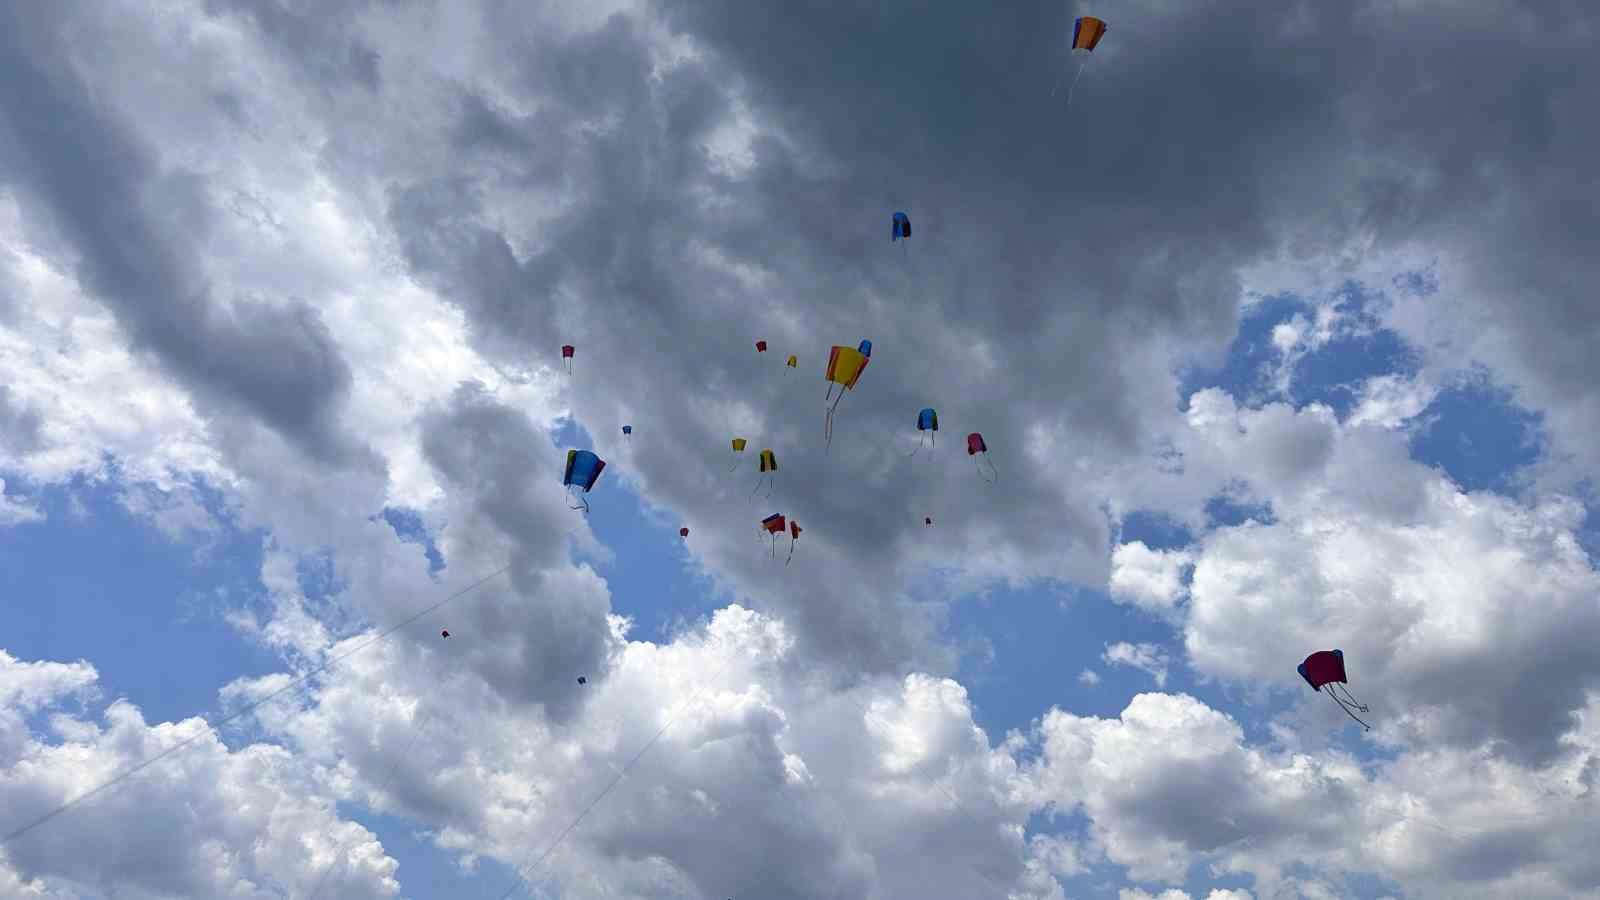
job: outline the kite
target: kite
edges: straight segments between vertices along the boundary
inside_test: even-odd
[[[590,450],[569,450],[562,484],[568,488],[569,495],[578,500],[579,505],[568,505],[572,509],[582,509],[587,515],[589,508],[587,500],[570,491],[574,487],[581,488],[583,494],[589,493],[607,464]]]
[[[1314,690],[1327,695],[1354,720],[1370,731],[1372,727],[1354,714],[1370,712],[1369,708],[1356,700],[1343,685],[1348,685],[1342,650],[1315,651],[1296,668],[1299,673]]]
[[[767,342],[764,340],[756,340],[755,345],[758,353],[765,353],[767,350]]]
[[[969,455],[974,457],[975,465],[985,481],[992,484],[997,481],[998,475],[988,454],[988,449],[980,433],[974,432],[967,435],[967,451]],[[989,462],[990,471],[994,474],[992,478],[984,475],[982,468],[975,456],[983,453],[984,460]]]
[[[925,525],[930,526],[933,524],[931,518],[932,517],[925,517]]]
[[[569,375],[572,373],[572,360],[574,356],[575,350],[574,346],[569,344],[562,347],[562,356],[566,366],[566,369]]]
[[[580,685],[586,685],[587,681],[586,677],[580,675],[577,679],[577,683]]]
[[[1093,16],[1083,16],[1076,19],[1074,28],[1071,55],[1082,58],[1079,69],[1069,89],[1067,104],[1070,105],[1073,90],[1087,63],[1089,57],[1107,30],[1105,21]],[[1052,96],[1056,93],[1053,87]]]
[[[623,425],[621,430],[626,442],[631,443],[631,436],[633,429],[631,425]]]
[[[919,433],[919,444],[908,456],[914,456],[925,446],[936,446],[936,436],[939,429],[937,413],[933,408],[925,408],[919,411],[916,427]]]
[[[775,475],[769,474],[777,472],[778,468],[774,452],[769,448],[761,451],[759,455],[759,470],[761,474],[756,486],[751,493],[752,500],[763,482],[769,482],[769,490],[766,497],[770,497],[775,486]]]
[[[785,364],[787,369],[793,369],[797,368],[797,355],[790,355]],[[786,371],[785,376],[789,373]]]
[[[733,463],[728,471],[731,472],[736,468],[739,461],[739,457],[743,452],[747,443],[746,439],[736,437],[731,440],[732,454]]]
[[[858,350],[837,344],[831,348],[825,374],[826,379],[830,384],[825,402],[830,401],[825,418],[825,452],[830,449],[834,415],[838,404],[846,390],[852,390],[863,371],[870,361],[871,342],[863,339]],[[840,386],[836,398],[834,394],[834,384]]]
[[[772,554],[775,558],[776,535],[784,533],[787,528],[787,523],[784,515],[780,513],[775,513],[762,520],[761,525],[762,530],[772,535]]]
[[[909,239],[912,233],[911,226],[908,216],[903,212],[896,212],[893,214],[891,242],[897,241],[901,238],[905,238]]]
[[[681,538],[686,538],[689,533],[689,529],[686,527],[680,527],[679,533]]]
[[[791,548],[786,563],[786,567],[792,558],[794,545],[803,529],[795,522],[787,521],[784,515],[779,512],[762,519],[761,530],[772,535],[772,554],[775,559],[776,543],[776,538],[787,530],[791,535]]]
[[[441,637],[447,639],[450,637],[450,632],[446,629],[441,630]]]

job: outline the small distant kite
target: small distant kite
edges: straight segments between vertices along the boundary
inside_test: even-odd
[[[562,355],[568,374],[572,375],[572,362],[576,348],[572,345],[568,344],[561,348]]]
[[[829,404],[825,420],[825,454],[831,447],[831,437],[836,409],[846,390],[852,391],[858,379],[870,361],[871,341],[863,340],[857,350],[839,345],[832,346],[824,377],[830,383],[826,400]],[[835,385],[839,386],[835,397]]]
[[[975,464],[981,477],[987,482],[992,484],[997,481],[998,474],[988,454],[988,449],[981,434],[974,431],[967,436],[967,453],[974,458]],[[984,460],[989,462],[989,467],[993,477],[984,474],[983,469],[977,458],[977,454],[982,454]]]
[[[567,487],[569,496],[578,501],[578,505],[569,504],[569,508],[576,510],[581,509],[587,514],[590,508],[587,500],[577,493],[573,492],[571,488],[580,488],[582,494],[589,493],[607,464],[590,450],[569,450],[562,484]]]
[[[1314,690],[1327,695],[1354,720],[1370,731],[1372,727],[1357,716],[1355,712],[1370,713],[1369,707],[1360,703],[1348,693],[1346,675],[1342,650],[1335,649],[1313,652],[1296,669]]]
[[[1080,57],[1082,61],[1070,87],[1067,102],[1069,106],[1076,83],[1083,71],[1092,52],[1106,32],[1107,28],[1105,21],[1093,16],[1083,16],[1076,19],[1074,28],[1072,46],[1072,56]],[[1053,87],[1052,96],[1056,93]],[[1057,89],[1060,82],[1058,76]]]
[[[797,521],[790,520],[791,545],[790,550],[786,559],[786,567],[792,560],[794,550],[802,530]]]
[[[930,527],[933,523],[931,517],[925,517],[925,525]]]
[[[893,213],[892,222],[892,230],[891,241],[894,242],[904,238],[909,239],[912,233],[911,224],[907,215],[903,212],[897,212]]]
[[[631,435],[633,431],[633,427],[630,425],[623,425],[621,430],[626,442],[631,443]]]
[[[689,534],[689,529],[686,527],[681,527],[679,530],[680,538],[686,538]]]
[[[907,456],[914,456],[925,446],[936,446],[936,437],[939,429],[937,413],[933,408],[925,408],[919,411],[916,427],[919,433],[919,445]]]
[[[586,677],[580,675],[577,679],[577,683],[580,685],[586,685],[587,681]]]
[[[755,343],[756,349],[758,353],[765,353],[767,350],[767,342],[764,340],[757,340]]]
[[[785,363],[786,369],[793,369],[797,368],[797,355],[790,355]],[[785,376],[789,373],[786,371]]]
[[[746,439],[736,437],[731,440],[732,456],[732,464],[728,471],[731,472],[737,467],[741,455],[744,451],[747,443]]]
[[[769,489],[765,497],[770,497],[775,487],[775,472],[779,469],[774,452],[769,448],[759,452],[759,472],[762,473],[751,495],[752,500],[763,483],[768,483]]]
[[[780,513],[774,513],[761,521],[761,530],[772,535],[772,554],[775,559],[776,536],[783,533],[787,530],[787,522],[785,516]]]
[[[802,531],[797,522],[788,522],[783,514],[779,513],[766,517],[761,524],[761,530],[771,535],[772,545],[772,554],[775,559],[776,545],[776,538],[788,530],[791,536],[791,547],[786,562],[786,567],[792,559],[794,544]]]
[[[447,639],[451,636],[449,631],[446,628],[441,631],[441,638]]]

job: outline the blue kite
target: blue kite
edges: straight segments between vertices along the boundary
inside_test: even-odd
[[[910,238],[912,231],[908,216],[903,212],[897,212],[893,213],[892,234],[891,241],[893,242],[903,238]]]
[[[939,429],[937,413],[933,408],[925,408],[919,411],[917,422],[917,429],[919,433],[919,445],[907,456],[913,456],[925,446],[936,446],[936,435]]]
[[[562,484],[567,487],[569,496],[577,500],[579,505],[568,505],[573,510],[581,509],[587,514],[590,509],[586,499],[570,490],[575,487],[581,488],[582,493],[588,493],[597,481],[606,466],[606,462],[589,450],[569,450]]]

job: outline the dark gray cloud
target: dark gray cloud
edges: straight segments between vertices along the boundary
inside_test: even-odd
[[[469,665],[508,699],[544,703],[558,720],[568,718],[582,701],[574,679],[583,675],[596,682],[606,674],[613,649],[608,623],[609,595],[591,572],[560,569],[568,550],[564,539],[581,521],[564,505],[558,469],[548,439],[536,431],[525,415],[496,402],[478,385],[469,383],[458,388],[446,408],[432,410],[423,420],[423,453],[468,512],[467,521],[450,524],[471,534],[493,530],[511,541],[510,591],[499,580],[451,612],[463,633],[495,636],[495,640],[475,642],[462,648]]]
[[[841,3],[806,14],[784,5],[685,1],[658,4],[662,18],[700,53],[658,68],[638,20],[620,15],[575,36],[533,25],[517,7],[490,7],[484,20],[517,92],[541,98],[535,113],[515,114],[466,87],[453,113],[450,171],[392,184],[390,216],[413,270],[468,312],[479,348],[505,361],[552,360],[561,342],[580,346],[571,399],[580,421],[602,436],[628,418],[649,450],[630,459],[658,496],[699,520],[733,521],[732,491],[707,505],[709,465],[739,416],[712,400],[735,396],[755,425],[751,447],[774,446],[792,490],[774,499],[845,565],[764,589],[818,645],[875,667],[921,643],[942,615],[859,587],[890,582],[930,508],[999,525],[992,539],[1027,561],[1017,576],[1103,577],[1108,529],[1095,497],[1062,494],[1044,461],[1024,456],[1031,425],[1054,429],[1087,454],[1148,452],[1171,358],[1136,350],[1181,342],[1188,357],[1215,355],[1234,328],[1239,268],[1289,247],[1301,254],[1330,251],[1369,231],[1384,240],[1470,225],[1486,188],[1481,158],[1440,157],[1414,122],[1399,143],[1387,138],[1393,96],[1421,76],[1400,71],[1421,56],[1430,90],[1451,92],[1416,115],[1459,109],[1520,64],[1503,46],[1466,68],[1452,54],[1502,33],[1503,19],[1438,6],[1402,13],[1256,4],[1222,15],[1203,7],[1119,12],[1070,109],[1047,96],[1071,21],[1067,11],[989,5],[902,10]],[[1006,478],[989,490],[957,466],[929,482],[881,448],[886,432],[905,431],[922,405],[939,407],[953,458],[967,429],[983,431]],[[875,340],[874,366],[843,403],[833,453],[819,456],[821,366],[828,344]],[[721,159],[711,147],[742,106],[753,118],[747,168]],[[509,197],[582,197],[549,209],[531,230],[503,226]],[[1555,96],[1578,89],[1558,66],[1545,62],[1511,79]],[[803,360],[792,377],[754,368],[754,338]],[[906,249],[887,242],[888,212],[910,212],[917,234]],[[1489,90],[1496,122],[1520,122],[1515,92]],[[1505,139],[1493,153],[1544,153],[1541,141]]]
[[[378,89],[379,81],[379,53],[351,32],[349,26],[353,14],[375,5],[369,0],[346,0],[311,3],[271,0],[206,0],[205,11],[208,16],[238,15],[245,17],[259,29],[267,44],[292,55],[311,80],[323,89],[335,89],[346,84],[353,84],[372,92]]]
[[[279,305],[241,298],[224,306],[214,297],[192,253],[204,243],[213,212],[203,175],[163,163],[154,147],[142,140],[117,111],[98,101],[93,87],[71,63],[73,52],[64,7],[16,6],[0,12],[0,108],[9,124],[0,140],[0,169],[27,199],[26,213],[46,219],[70,245],[85,287],[108,306],[137,349],[151,352],[217,411],[248,411],[325,462],[382,464],[340,430],[336,418],[352,376],[319,312],[301,299]]]

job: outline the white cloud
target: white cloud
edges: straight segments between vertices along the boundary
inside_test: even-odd
[[[1134,541],[1114,547],[1111,563],[1110,593],[1115,601],[1128,603],[1158,614],[1169,614],[1187,596],[1182,572],[1194,561],[1191,553],[1176,550],[1162,551],[1152,550],[1142,541]]]
[[[1165,650],[1158,645],[1150,643],[1133,644],[1125,642],[1118,642],[1106,646],[1101,659],[1108,665],[1120,665],[1129,666],[1145,672],[1153,677],[1158,687],[1165,687],[1170,659]]]
[[[6,833],[185,739],[193,743],[115,788],[94,796],[6,845],[0,855],[0,897],[81,897],[112,889],[140,896],[265,898],[308,889],[337,841],[360,848],[359,864],[342,868],[330,878],[329,887],[340,897],[373,898],[397,896],[396,864],[364,827],[339,820],[320,777],[281,747],[253,743],[232,751],[199,719],[149,726],[134,706],[119,700],[106,709],[100,723],[59,712],[51,718],[50,736],[15,732],[16,714],[55,706],[67,694],[92,688],[94,669],[82,664],[27,663],[0,652],[0,725],[9,745],[0,759],[0,826]]]

